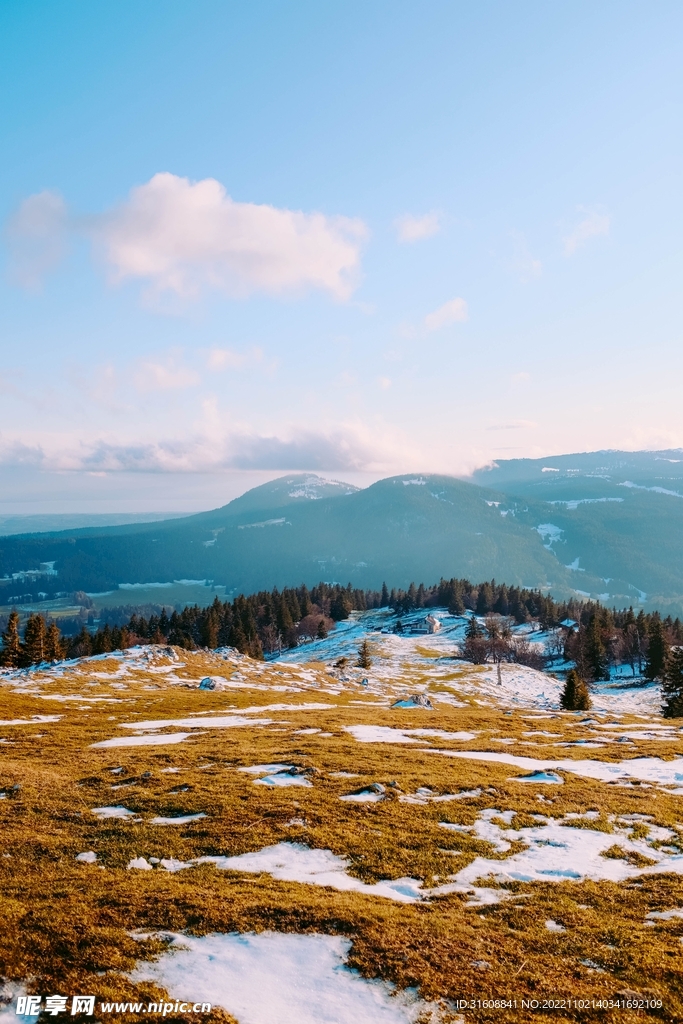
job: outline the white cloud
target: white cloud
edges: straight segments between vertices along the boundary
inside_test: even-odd
[[[523,384],[531,380],[531,374],[525,371],[519,371],[511,376],[511,382],[515,385]]]
[[[182,364],[172,355],[163,362],[150,360],[141,361],[134,372],[133,379],[136,389],[141,392],[180,390],[195,386],[200,383],[200,376],[197,371]]]
[[[368,232],[360,220],[233,201],[221,183],[211,178],[193,182],[169,173],[158,173],[145,184],[132,189],[126,202],[92,223],[91,230],[115,281],[131,278],[146,281],[153,292],[170,291],[185,299],[193,299],[209,288],[238,296],[260,291],[275,295],[317,287],[340,299],[347,299],[353,290],[359,270],[361,244]]]
[[[438,233],[441,227],[441,216],[438,212],[434,211],[421,216],[404,215],[396,219],[394,223],[399,241],[405,243],[411,243],[428,238]]]
[[[291,424],[276,432],[257,431],[247,424],[226,423],[211,399],[204,403],[204,419],[192,435],[177,437],[162,436],[141,438],[110,435],[85,440],[80,435],[44,434],[22,438],[0,437],[0,467],[31,467],[44,471],[71,471],[91,473],[137,472],[180,473],[212,472],[225,470],[304,471],[343,471],[389,473],[403,471],[407,462],[410,468],[422,463],[423,454],[406,435],[376,418],[370,423],[358,421],[336,423],[314,430],[302,425]]]
[[[392,383],[391,379],[385,376],[378,377],[378,386],[383,390],[387,390],[391,387]]]
[[[215,370],[238,369],[244,367],[245,365],[263,362],[263,353],[261,349],[256,346],[247,352],[237,352],[231,349],[215,347],[206,352],[206,363],[209,369]]]
[[[37,289],[41,286],[44,276],[60,262],[66,250],[67,211],[64,200],[58,193],[46,190],[28,197],[21,204],[6,226],[6,236],[10,251],[10,274],[21,286],[31,289]]]
[[[424,325],[429,332],[434,331],[457,322],[465,322],[468,318],[468,309],[466,301],[462,298],[458,297],[447,302],[424,318]]]
[[[564,244],[564,254],[568,256],[572,255],[587,241],[592,237],[608,235],[610,227],[610,216],[597,210],[589,210],[583,207],[576,207],[579,211],[587,214],[563,240]]]

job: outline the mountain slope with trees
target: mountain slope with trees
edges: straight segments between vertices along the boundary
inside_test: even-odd
[[[469,481],[436,475],[402,476],[382,480],[362,490],[307,474],[291,474],[252,490],[220,509],[166,521],[0,538],[0,605],[29,604],[40,594],[113,591],[120,583],[139,584],[177,580],[210,580],[231,594],[305,583],[310,586],[321,578],[377,589],[384,580],[404,589],[412,579],[450,576],[504,579],[515,585],[549,588],[556,596],[585,595],[620,607],[637,604],[677,615],[683,611],[683,452],[637,453],[600,452],[536,460],[509,460],[477,472]]]

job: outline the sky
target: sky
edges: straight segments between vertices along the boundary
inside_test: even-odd
[[[149,0],[116,4],[6,0],[0,7],[0,222],[0,513],[195,510],[221,505],[248,488],[289,471],[310,471],[362,485],[395,473],[429,472],[462,475],[494,460],[608,448],[631,449],[682,447],[683,306],[681,302],[683,6],[673,2],[401,2]]]

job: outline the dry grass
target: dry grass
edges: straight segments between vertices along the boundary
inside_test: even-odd
[[[478,732],[471,743],[433,742],[440,748],[494,750],[535,757],[585,758],[591,751],[554,745],[577,737],[577,717],[561,714],[535,722],[458,692],[458,683],[477,674],[455,664],[435,681],[431,692],[457,692],[461,708],[439,703],[434,711],[394,711],[379,704],[381,687],[364,694],[356,684],[340,685],[321,662],[307,666],[263,666],[245,659],[231,665],[214,655],[181,653],[182,665],[159,654],[122,675],[117,658],[78,664],[56,679],[48,672],[7,679],[0,689],[0,719],[9,720],[62,713],[60,722],[2,727],[0,820],[2,824],[0,961],[4,975],[38,992],[91,992],[103,999],[154,999],[154,986],[134,986],[125,976],[138,960],[159,955],[160,941],[133,941],[129,932],[167,930],[195,933],[264,930],[342,934],[353,940],[350,963],[367,976],[418,987],[426,999],[517,999],[518,1010],[467,1009],[466,1021],[531,1021],[538,1013],[521,1008],[521,1000],[566,997],[600,1000],[625,989],[656,991],[666,1005],[652,1016],[667,1021],[683,1020],[680,919],[645,927],[646,912],[683,905],[683,879],[676,875],[644,875],[628,883],[509,883],[510,899],[488,907],[466,907],[463,895],[453,894],[410,906],[379,898],[198,866],[178,873],[125,870],[132,857],[191,859],[204,855],[240,854],[284,841],[299,842],[349,858],[351,874],[368,882],[411,875],[432,886],[479,855],[494,856],[489,845],[471,835],[441,829],[442,820],[470,826],[485,807],[517,811],[513,829],[539,823],[531,815],[551,809],[552,816],[598,810],[599,820],[576,820],[575,826],[610,831],[610,815],[647,814],[657,826],[678,826],[681,799],[649,787],[619,788],[566,773],[564,786],[546,787],[551,805],[539,805],[536,787],[510,782],[511,766],[428,754],[428,740],[402,745],[357,742],[343,726],[365,724]],[[269,711],[272,725],[207,730],[175,745],[95,748],[90,744],[128,733],[119,723],[309,701],[334,705],[326,710]],[[315,767],[314,787],[277,789],[258,785],[237,767],[272,761]],[[424,806],[400,802],[398,792],[413,793],[422,785],[440,793],[481,788],[481,797]],[[639,1011],[589,1009],[551,1012],[551,1020],[642,1021]],[[345,804],[338,796],[372,782],[393,783],[386,800],[375,804]],[[392,684],[399,689],[430,685],[429,667],[412,664]],[[678,741],[640,741],[629,755],[674,756]],[[92,807],[125,804],[141,821],[98,820]],[[211,673],[235,678],[237,689],[198,692],[195,681]],[[187,826],[153,826],[151,816],[202,812],[208,816]],[[624,751],[608,745],[595,754],[603,760],[624,758]],[[76,863],[77,853],[95,850],[98,865]],[[557,737],[524,737],[536,728],[561,734]],[[634,860],[616,843],[606,855]],[[296,733],[306,727],[318,727],[333,736]],[[548,918],[565,926],[562,934],[547,931]],[[185,685],[154,669],[170,666]],[[338,771],[358,772],[358,779],[332,777]],[[228,1022],[229,1015],[215,1010],[211,1020]],[[491,966],[483,972],[472,965],[483,959]],[[84,702],[84,695],[108,701]]]

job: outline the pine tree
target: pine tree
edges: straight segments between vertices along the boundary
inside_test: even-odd
[[[92,654],[93,645],[92,638],[85,625],[83,625],[81,631],[76,637],[72,639],[69,645],[69,656],[74,658],[87,657]],[[122,631],[122,647],[128,646],[129,637],[128,632],[125,628]],[[124,632],[126,635],[124,642],[123,636]]]
[[[21,656],[21,642],[19,634],[19,614],[15,611],[11,611],[9,615],[7,626],[5,630],[2,634],[2,648],[0,651],[0,663],[5,667],[16,668],[19,664]]]
[[[494,600],[494,591],[490,583],[484,583],[479,588],[476,609],[477,614],[484,615],[493,608]]]
[[[586,682],[578,675],[577,671],[573,669],[568,672],[564,688],[560,698],[560,705],[563,709],[572,711],[579,710],[584,711],[589,709],[591,705],[591,701],[589,691]]]
[[[285,636],[292,627],[293,622],[288,602],[283,594],[280,598],[277,611],[277,623],[279,631]]]
[[[465,638],[462,653],[465,659],[475,664],[484,664],[486,660],[488,652],[488,644],[483,632],[477,621],[476,617],[473,614],[469,619],[465,634]]]
[[[364,639],[360,645],[358,651],[358,658],[357,663],[359,667],[366,670],[370,668],[372,663],[370,650],[370,646],[366,638]]]
[[[345,590],[339,590],[331,603],[330,610],[330,617],[336,621],[340,621],[348,618],[352,607],[351,602]]]
[[[61,640],[61,636],[59,628],[54,620],[48,626],[45,645],[45,659],[52,662],[64,659],[64,647]],[[105,641],[111,637],[108,624],[103,633]],[[105,651],[111,650],[111,646],[104,647]]]
[[[321,618],[318,625],[316,634],[318,639],[324,639],[328,636],[328,632],[326,627],[324,618]]]
[[[383,582],[382,587],[380,601],[380,607],[384,608],[388,606],[390,602],[389,593],[387,587],[386,582]]]
[[[683,647],[677,646],[671,652],[667,659],[663,675],[662,692],[664,699],[662,713],[665,718],[683,718]]]
[[[662,677],[665,669],[668,649],[661,620],[656,612],[650,624],[648,632],[648,648],[647,659],[644,674],[647,679],[651,681]]]
[[[40,664],[46,660],[46,644],[47,634],[45,621],[41,615],[31,614],[28,619],[25,629],[21,660],[26,665]]]
[[[609,671],[607,654],[602,637],[602,633],[598,616],[594,614],[591,619],[586,633],[585,644],[585,657],[590,677],[594,680],[600,680],[609,679]]]

